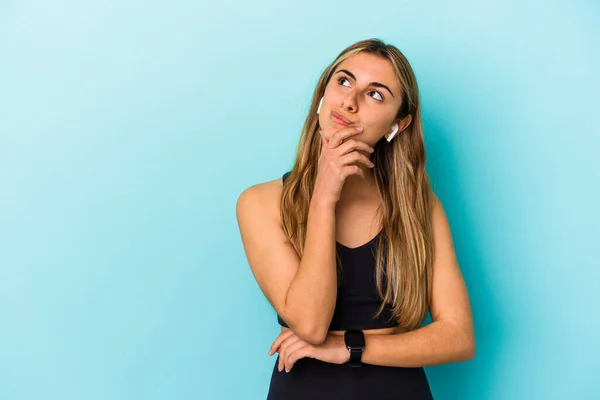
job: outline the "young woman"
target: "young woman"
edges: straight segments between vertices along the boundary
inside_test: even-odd
[[[418,87],[412,68],[399,49],[378,39],[359,41],[343,50],[319,79],[303,129],[293,170],[276,180],[255,185],[245,190],[238,199],[236,213],[243,243],[250,267],[264,295],[277,312],[281,331],[267,354],[279,353],[271,377],[268,399],[431,399],[432,395],[423,366],[473,359],[475,350],[474,331],[468,295],[454,252],[451,234],[443,207],[431,189],[426,170]],[[421,327],[429,309],[433,322]]]

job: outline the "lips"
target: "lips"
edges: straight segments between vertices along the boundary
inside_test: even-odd
[[[332,116],[332,120],[338,124],[346,126],[351,124],[351,121],[344,117],[340,114],[336,112],[332,112],[331,114]]]

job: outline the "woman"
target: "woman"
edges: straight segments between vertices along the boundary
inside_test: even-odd
[[[357,42],[344,50],[322,74],[313,95],[311,108],[304,125],[293,170],[276,180],[255,185],[245,190],[239,197],[236,211],[244,248],[252,271],[264,295],[277,312],[282,329],[267,354],[279,353],[271,377],[268,399],[432,399],[423,366],[473,359],[475,349],[473,324],[467,290],[456,260],[449,225],[440,201],[431,190],[425,167],[425,156],[417,81],[408,61],[397,48],[374,39]],[[432,323],[421,327],[429,307]]]

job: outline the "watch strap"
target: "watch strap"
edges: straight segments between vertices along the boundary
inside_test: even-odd
[[[361,361],[363,349],[361,348],[352,348],[349,350],[350,354],[350,358],[348,362],[348,364],[352,367],[361,367],[362,365]]]
[[[350,357],[348,363],[351,367],[358,367],[362,366],[361,359],[365,344],[364,335],[361,330],[347,330],[344,335],[345,344],[350,354]]]

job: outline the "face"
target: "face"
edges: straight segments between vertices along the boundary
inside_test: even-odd
[[[391,131],[394,123],[399,121],[394,119],[401,104],[401,86],[391,62],[378,56],[362,52],[345,60],[337,66],[329,82],[326,87],[319,115],[319,124],[322,130],[322,134],[328,141],[336,131],[347,125],[362,126],[364,131],[352,137],[374,146],[383,136],[387,137]],[[345,123],[335,117],[336,114],[349,121]],[[399,132],[404,127],[399,123]]]

